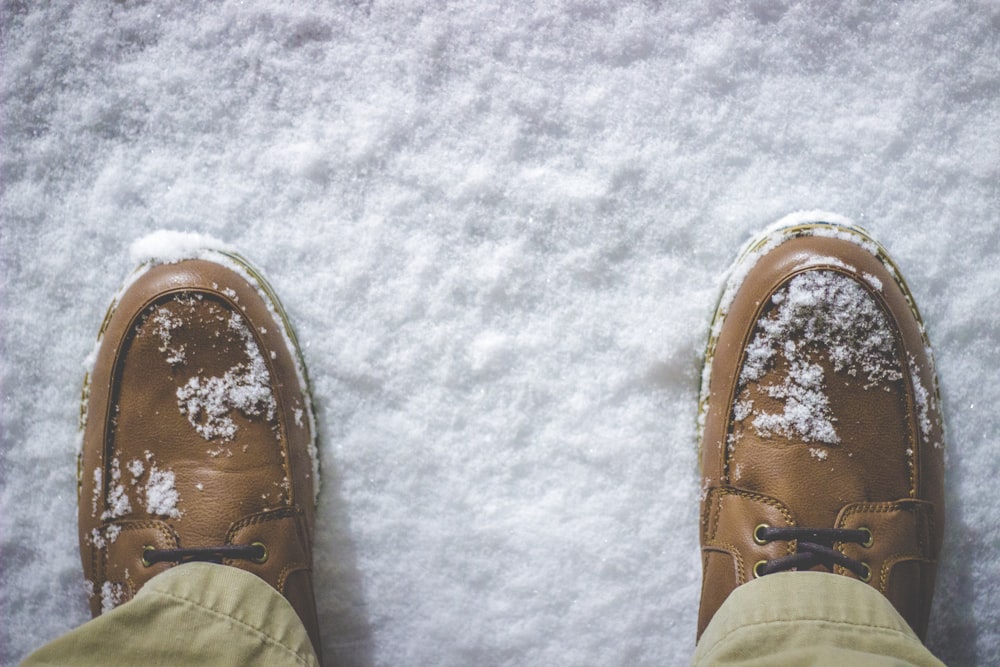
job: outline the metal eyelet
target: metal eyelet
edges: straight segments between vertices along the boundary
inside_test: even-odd
[[[147,560],[146,555],[149,551],[151,551],[156,548],[150,545],[144,545],[143,549],[141,561],[144,567],[150,567],[153,563]]]
[[[250,546],[256,546],[260,547],[263,553],[260,557],[251,558],[252,561],[256,563],[261,564],[265,563],[268,559],[269,554],[266,546],[261,542],[253,542]]]
[[[760,534],[762,530],[771,527],[765,523],[761,523],[756,526],[753,532],[753,538],[756,544],[760,545],[764,545],[768,543],[768,540],[765,540]]]
[[[761,560],[756,563],[753,567],[753,575],[755,579],[763,576],[759,569],[767,564],[767,560]]]
[[[870,566],[866,563],[862,563],[865,569],[865,571],[863,575],[859,577],[862,582],[867,583],[871,581],[872,577],[872,571]]]
[[[872,532],[869,528],[865,527],[861,527],[859,530],[866,533],[867,537],[865,541],[861,542],[861,546],[865,548],[870,548],[874,543],[874,536]]]

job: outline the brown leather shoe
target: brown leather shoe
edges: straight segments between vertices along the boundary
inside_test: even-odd
[[[90,607],[94,616],[132,598],[149,579],[175,564],[199,559],[220,562],[257,574],[285,596],[299,614],[319,654],[319,639],[311,571],[317,467],[312,413],[302,360],[280,305],[263,278],[235,254],[202,250],[198,259],[143,265],[112,304],[101,328],[92,368],[84,389],[82,450],[79,465],[79,539],[85,576],[93,588]]]
[[[926,630],[943,527],[943,436],[936,380],[930,349],[913,298],[886,252],[859,227],[810,221],[800,215],[777,224],[747,246],[733,269],[713,323],[703,378],[700,411],[703,488],[700,529],[703,575],[698,637],[731,591],[755,577],[786,570],[825,570],[864,581],[881,591],[922,638]]]

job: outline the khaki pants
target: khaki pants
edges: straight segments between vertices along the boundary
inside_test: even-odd
[[[693,661],[695,665],[738,665],[742,667],[773,665],[828,665],[833,667],[904,666],[940,666],[944,665],[928,651],[887,599],[871,586],[844,576],[818,572],[787,572],[765,576],[737,588],[719,609],[699,641]]]
[[[317,665],[307,634],[290,605],[272,588],[253,575],[231,567],[201,563],[176,566],[152,579],[133,600],[57,639],[30,655],[23,665],[105,665],[110,664]],[[768,575],[738,588],[717,612],[695,650],[694,665],[828,665],[860,667],[871,665],[942,665],[921,643],[885,598],[871,587],[840,575],[809,572]]]
[[[88,622],[37,650],[24,661],[23,665],[215,665],[223,666],[266,665],[288,665],[313,666],[318,664],[306,631],[293,608],[279,593],[260,578],[237,568],[206,563],[188,563],[171,568],[151,579],[132,600]]]

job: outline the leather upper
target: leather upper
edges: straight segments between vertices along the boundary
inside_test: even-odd
[[[91,610],[95,616],[131,598],[151,578],[172,565],[168,563],[144,564],[144,550],[211,547],[263,543],[268,552],[265,562],[229,558],[223,562],[257,574],[289,599],[320,652],[311,570],[315,503],[315,472],[311,406],[291,332],[265,282],[238,258],[219,254],[217,260],[193,259],[144,267],[112,305],[103,323],[93,366],[85,386],[83,445],[79,465],[79,535],[84,574],[93,587]]]
[[[795,540],[760,543],[753,534],[757,525],[866,529],[872,531],[872,544],[836,543],[833,548],[871,568],[870,584],[886,595],[921,638],[926,629],[943,527],[943,438],[935,372],[923,328],[909,292],[885,252],[860,230],[817,224],[773,230],[754,245],[737,263],[715,319],[703,377],[701,459],[703,482],[700,530],[703,565],[703,583],[698,636],[732,590],[753,578],[755,564],[797,552]],[[856,574],[835,564],[831,571],[856,578]]]

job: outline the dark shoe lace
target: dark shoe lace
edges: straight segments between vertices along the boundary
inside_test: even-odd
[[[221,563],[223,559],[231,559],[248,560],[258,563],[266,562],[268,556],[266,546],[258,541],[248,545],[225,545],[213,547],[180,549],[158,549],[148,546],[143,549],[142,562],[147,567],[157,563],[166,562],[181,563],[199,561]]]
[[[871,568],[865,563],[849,557],[832,547],[835,542],[846,543],[855,543],[869,548],[872,544],[874,539],[869,529],[820,529],[797,527],[772,527],[762,523],[754,531],[754,540],[761,545],[775,541],[797,541],[796,553],[770,560],[759,561],[754,567],[754,575],[758,577],[794,569],[807,570],[817,566],[824,566],[832,571],[834,566],[838,565],[852,572],[865,582],[871,579]]]

